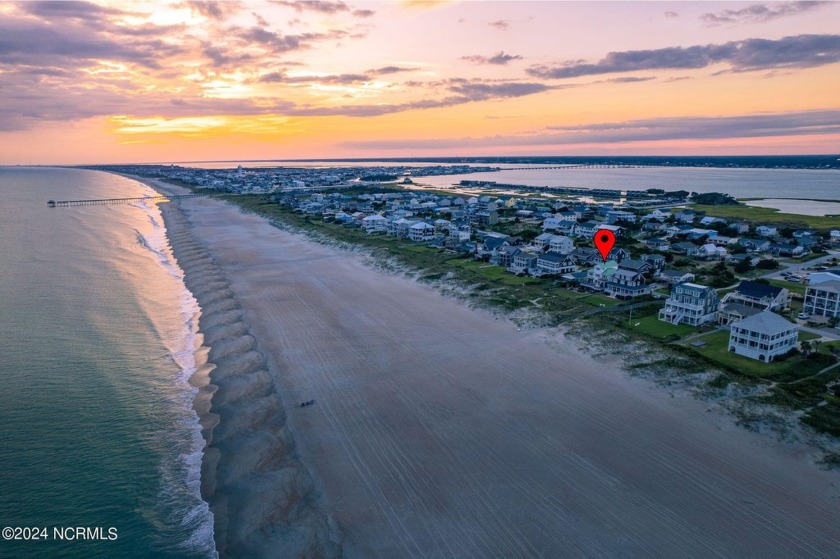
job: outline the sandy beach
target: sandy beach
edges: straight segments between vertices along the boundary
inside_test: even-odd
[[[197,199],[175,203],[165,214],[174,251],[202,308],[201,326],[215,369],[209,374],[217,389],[210,404],[219,424],[209,425],[204,487],[217,519],[217,540],[222,556],[471,557],[678,557],[836,557],[840,544],[840,478],[809,463],[805,449],[740,429],[724,417],[705,414],[703,404],[688,398],[672,398],[621,371],[614,362],[598,362],[562,338],[547,345],[543,331],[520,331],[510,322],[467,307],[419,283],[365,267],[354,255],[278,229],[219,200]]]

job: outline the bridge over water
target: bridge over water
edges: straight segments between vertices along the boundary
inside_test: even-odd
[[[518,167],[500,168],[499,171],[535,170],[562,170],[585,169],[625,169],[646,168],[653,167],[648,165],[607,164],[572,164],[568,165],[556,165],[533,167],[535,166],[523,167]]]

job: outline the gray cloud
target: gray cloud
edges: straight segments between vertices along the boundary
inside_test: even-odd
[[[488,22],[488,26],[489,25],[496,28],[500,30],[505,30],[509,28],[510,22],[507,20],[497,20],[492,22]]]
[[[506,83],[469,83],[449,86],[450,91],[459,94],[472,101],[479,100],[484,100],[494,98],[503,98],[518,97],[543,92],[552,89],[551,87],[541,83],[531,83],[510,82]]]
[[[764,4],[755,4],[739,9],[728,9],[720,12],[703,14],[700,18],[707,26],[716,26],[729,24],[750,23],[761,23],[784,17],[795,15],[826,5],[827,1],[791,1],[787,2],[776,2]]]
[[[96,32],[85,26],[72,24],[60,25],[50,25],[38,22],[10,18],[5,20],[0,20],[0,63],[55,66],[72,66],[84,61],[104,59],[135,63],[150,68],[160,68],[162,59],[184,52],[183,47],[171,44],[159,38],[140,37],[132,38],[129,32],[117,40]],[[149,32],[138,35],[153,35]]]
[[[667,18],[675,18],[679,17],[679,13],[674,11],[665,11],[663,15]]]
[[[450,138],[423,140],[386,140],[349,142],[343,145],[368,149],[440,149],[454,147],[470,147],[536,145],[605,144],[651,141],[711,139],[836,134],[840,132],[840,109],[723,117],[682,117],[643,119],[629,121],[586,125],[548,127],[543,131],[530,134],[482,137]]]
[[[376,12],[372,10],[368,9],[357,9],[352,11],[352,16],[360,18],[365,18],[372,17]]]
[[[632,51],[612,52],[595,64],[576,62],[555,66],[533,66],[526,71],[530,75],[541,78],[561,79],[592,75],[661,69],[698,69],[721,63],[728,64],[733,71],[748,71],[778,68],[805,68],[840,62],[840,35],[797,35],[776,40],[750,39],[717,44]]]
[[[461,59],[477,64],[505,65],[510,61],[523,59],[523,57],[519,55],[510,55],[503,52],[505,51],[501,51],[489,57],[478,55],[474,55],[462,56]]]
[[[605,81],[612,83],[633,83],[649,81],[656,79],[656,78],[652,76],[642,77],[636,77],[629,76],[625,77],[612,78]]]
[[[369,74],[380,75],[385,75],[403,72],[409,72],[416,71],[417,68],[402,67],[394,66],[379,67],[381,68],[372,69],[368,71]]]
[[[33,2],[22,2],[17,5],[18,9],[28,14],[48,20],[52,20],[64,18],[76,19],[88,21],[92,20],[125,13],[121,10],[113,8],[109,8],[85,1],[70,2],[64,1],[37,1]]]
[[[348,5],[341,1],[304,0],[292,1],[276,0],[272,0],[272,3],[292,8],[299,12],[306,10],[330,14],[343,11],[350,11]]]

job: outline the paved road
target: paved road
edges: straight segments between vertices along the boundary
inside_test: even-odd
[[[840,257],[840,251],[829,251],[828,254],[813,260],[797,264],[788,264],[782,263],[785,267],[767,274],[761,277],[768,279],[782,279],[782,273],[787,272],[796,273],[804,270],[805,267],[819,266],[835,257]]]

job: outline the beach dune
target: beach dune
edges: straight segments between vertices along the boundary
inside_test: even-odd
[[[213,429],[211,448],[220,447],[214,512],[234,505],[239,514],[267,528],[254,532],[238,524],[239,536],[227,521],[228,538],[251,537],[250,552],[271,554],[293,530],[272,537],[272,527],[312,521],[319,548],[297,547],[301,553],[337,552],[338,537],[345,557],[711,557],[836,557],[840,544],[840,494],[837,474],[820,470],[804,459],[804,450],[735,428],[725,418],[709,416],[696,400],[669,397],[609,365],[596,361],[561,340],[551,348],[537,332],[519,332],[511,323],[442,296],[427,286],[365,267],[356,256],[278,229],[219,200],[198,199],[179,202],[184,220],[167,219],[167,227],[185,230],[224,278],[224,285],[214,285],[237,303],[235,310],[216,299],[218,323],[201,321],[218,368],[235,364],[213,378],[221,383],[212,403],[220,424]],[[252,480],[245,473],[267,465],[271,473]],[[312,508],[292,510],[298,500],[312,500]],[[232,452],[242,457],[235,467],[224,457]],[[300,462],[278,468],[290,453]],[[230,556],[245,547],[227,547]],[[222,484],[224,474],[237,482]]]

